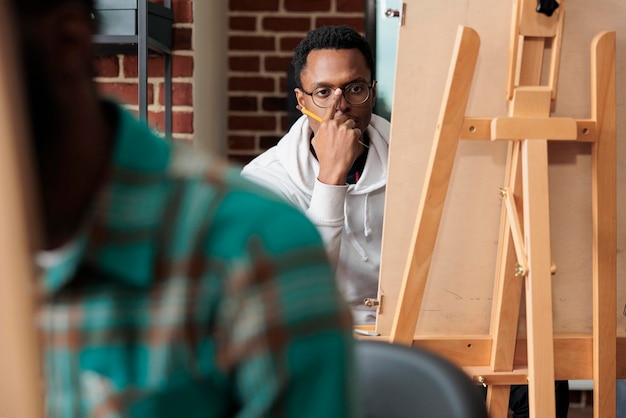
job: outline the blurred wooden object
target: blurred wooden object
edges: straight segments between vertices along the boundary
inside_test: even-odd
[[[35,233],[34,200],[32,194],[32,180],[29,164],[28,140],[23,109],[23,94],[20,90],[20,80],[17,64],[15,38],[7,4],[4,0],[0,0],[0,191],[1,200],[0,207],[0,410],[1,418],[34,418],[43,417],[43,390],[40,355],[34,315],[35,287],[32,258]]]

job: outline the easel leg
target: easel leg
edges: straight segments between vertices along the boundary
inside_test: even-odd
[[[592,119],[597,120],[598,140],[592,146],[592,176],[593,292],[593,358],[594,392],[594,418],[615,418],[616,409],[616,297],[616,216],[616,110],[615,59],[616,43],[615,32],[605,32],[595,37],[592,45],[591,92]]]
[[[534,418],[555,416],[554,378],[554,345],[553,340],[551,262],[548,181],[547,140],[527,140],[522,144],[524,188],[524,215],[527,251],[529,264],[529,271],[526,282],[527,329],[529,377],[529,396],[530,416]]]
[[[458,34],[441,110],[432,153],[421,198],[402,284],[390,336],[390,342],[412,345],[434,248],[457,148],[478,54],[480,40],[477,33],[471,28],[460,27]]]
[[[494,293],[490,333],[493,339],[490,364],[494,371],[509,371],[513,370],[513,364],[522,293],[523,277],[515,277],[515,271],[517,262],[507,211],[504,202],[502,208],[496,271],[496,276],[494,284]],[[507,153],[505,180],[509,194],[521,189],[521,181],[520,156],[521,142],[509,142]],[[508,412],[508,405],[510,386],[506,385],[490,385],[488,389],[487,407],[491,417],[506,417]]]

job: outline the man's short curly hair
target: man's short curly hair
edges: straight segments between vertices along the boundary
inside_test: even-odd
[[[294,78],[297,87],[302,88],[301,79],[301,73],[306,66],[307,58],[311,50],[329,49],[351,49],[356,48],[362,53],[373,78],[374,76],[374,61],[372,51],[369,44],[366,39],[351,27],[344,25],[338,25],[336,26],[325,26],[309,31],[304,39],[299,43],[295,49],[292,64],[294,68]]]

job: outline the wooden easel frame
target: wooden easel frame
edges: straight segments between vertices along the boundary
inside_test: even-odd
[[[594,414],[596,418],[615,417],[616,339],[615,301],[616,273],[615,33],[601,33],[593,39],[591,54],[591,118],[582,120],[549,117],[551,100],[555,99],[564,8],[563,4],[551,18],[537,14],[531,1],[519,0],[514,7],[511,41],[510,69],[507,96],[510,101],[509,118],[464,118],[480,42],[477,33],[468,28],[460,28],[447,83],[400,293],[389,340],[394,343],[413,344],[430,348],[449,357],[465,368],[479,382],[489,385],[488,403],[492,417],[505,417],[509,384],[529,384],[531,417],[554,417],[554,379],[594,379]],[[414,335],[458,143],[460,139],[510,140],[503,200],[502,218],[490,336],[454,336],[438,337]],[[593,335],[553,335],[550,275],[553,269],[550,250],[547,174],[547,139],[590,142],[592,151],[593,299]],[[516,271],[526,276],[527,340],[516,335],[523,280],[515,279]],[[540,86],[544,50],[548,41],[553,45],[548,86]]]

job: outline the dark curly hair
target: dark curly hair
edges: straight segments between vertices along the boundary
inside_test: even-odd
[[[374,78],[374,61],[372,51],[369,44],[366,39],[351,27],[344,25],[339,25],[335,26],[325,26],[309,31],[304,39],[299,43],[295,49],[292,63],[294,70],[294,78],[297,87],[302,88],[301,81],[301,73],[306,66],[307,58],[309,54],[312,50],[327,49],[358,49],[364,56],[367,66],[372,74],[372,78]]]

